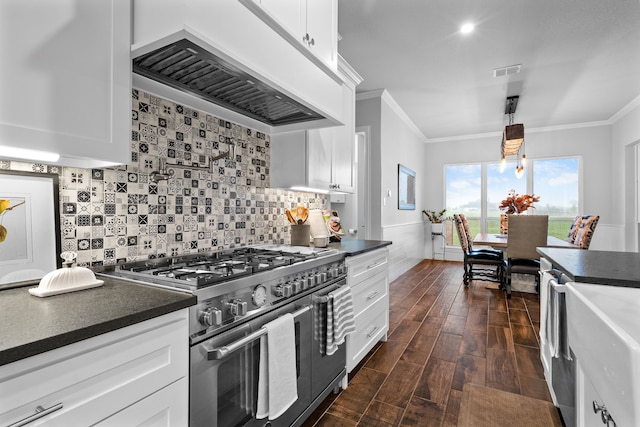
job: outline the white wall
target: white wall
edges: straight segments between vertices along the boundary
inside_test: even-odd
[[[369,126],[371,131],[370,137],[372,150],[371,169],[371,188],[372,206],[380,207],[380,212],[375,214],[374,229],[378,228],[379,239],[394,242],[389,248],[390,254],[390,280],[394,279],[422,260],[424,256],[424,228],[421,210],[425,209],[423,200],[426,170],[424,165],[425,139],[392,98],[386,91],[377,91],[357,95],[356,127]],[[398,163],[416,171],[416,210],[398,210]]]
[[[637,187],[638,171],[638,161],[636,157],[636,146],[640,141],[640,97],[638,97],[614,119],[612,130],[612,208],[615,221],[621,225],[625,243],[625,250],[637,252],[639,248],[638,241],[638,214],[637,210],[640,194]]]

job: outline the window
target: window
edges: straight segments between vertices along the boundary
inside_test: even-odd
[[[573,221],[579,210],[579,158],[563,158],[561,159],[537,160],[533,162],[533,189],[535,194],[540,196],[540,200],[536,205],[535,214],[549,215],[549,234],[564,240]]]
[[[472,234],[480,231],[480,225],[482,201],[481,182],[481,164],[473,164],[471,165],[449,165],[445,166],[445,185],[446,201],[445,206],[450,216],[456,213],[464,213],[468,220]],[[454,245],[460,245],[455,227],[452,234],[453,240],[447,243]]]
[[[540,196],[540,200],[535,207],[535,214],[549,215],[549,234],[564,239],[573,220],[579,211],[579,157],[547,159],[530,161],[525,170],[525,177],[518,179],[514,175],[515,162],[507,162],[504,172],[500,172],[500,162],[452,165],[445,165],[445,205],[449,214],[464,213],[468,220],[472,236],[481,231],[492,233],[499,233],[499,219],[501,212],[498,207],[509,191],[513,189],[520,194],[526,193]],[[454,231],[452,245],[459,245],[458,235]]]
[[[500,233],[500,223],[499,218],[502,213],[499,209],[502,200],[507,196],[507,192],[512,189],[516,191],[516,193],[521,194],[526,193],[526,177],[518,179],[513,172],[516,166],[516,162],[507,162],[502,173],[500,170],[500,162],[496,163],[490,163],[486,165],[487,198],[486,229],[488,233]]]

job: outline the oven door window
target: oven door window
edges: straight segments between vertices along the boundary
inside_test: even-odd
[[[191,350],[191,368],[190,425],[206,425],[216,427],[226,427],[264,425],[265,420],[255,420],[259,372],[260,338],[256,339],[239,350],[229,354],[220,360],[207,360],[206,349],[228,345],[246,336],[261,325],[244,325],[243,327],[214,338],[207,343],[194,346]],[[306,372],[301,367],[308,358],[308,351],[304,351],[305,344],[300,332],[301,324],[295,321],[296,370],[300,396],[301,380],[301,374]],[[290,414],[284,414],[281,418],[288,419]],[[296,402],[295,406],[304,402]]]
[[[256,409],[254,396],[257,396],[257,387],[259,363],[259,340],[255,340],[244,349],[231,355],[218,366],[218,390],[217,394],[218,418],[218,426],[235,426],[242,425],[253,418]]]

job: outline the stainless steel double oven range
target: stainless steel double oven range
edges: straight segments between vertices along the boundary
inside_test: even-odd
[[[242,426],[299,426],[332,390],[337,390],[346,373],[344,344],[331,356],[321,353],[318,319],[314,312],[320,309],[330,291],[346,284],[346,268],[343,255],[336,250],[289,246],[262,245],[181,257],[153,259],[146,261],[120,265],[114,269],[106,268],[102,273],[157,286],[189,292],[198,297],[197,305],[190,308],[190,423],[191,427],[208,426],[219,427]],[[272,421],[255,419],[257,398],[259,362],[259,337],[265,333],[262,326],[284,313],[290,313],[294,316],[298,399],[284,414]]]

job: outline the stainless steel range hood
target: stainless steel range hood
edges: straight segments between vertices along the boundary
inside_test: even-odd
[[[181,39],[133,59],[133,72],[181,91],[187,92],[200,98],[272,126],[279,126],[324,119],[325,117],[295,101],[281,92],[267,85],[248,73],[186,39]]]

